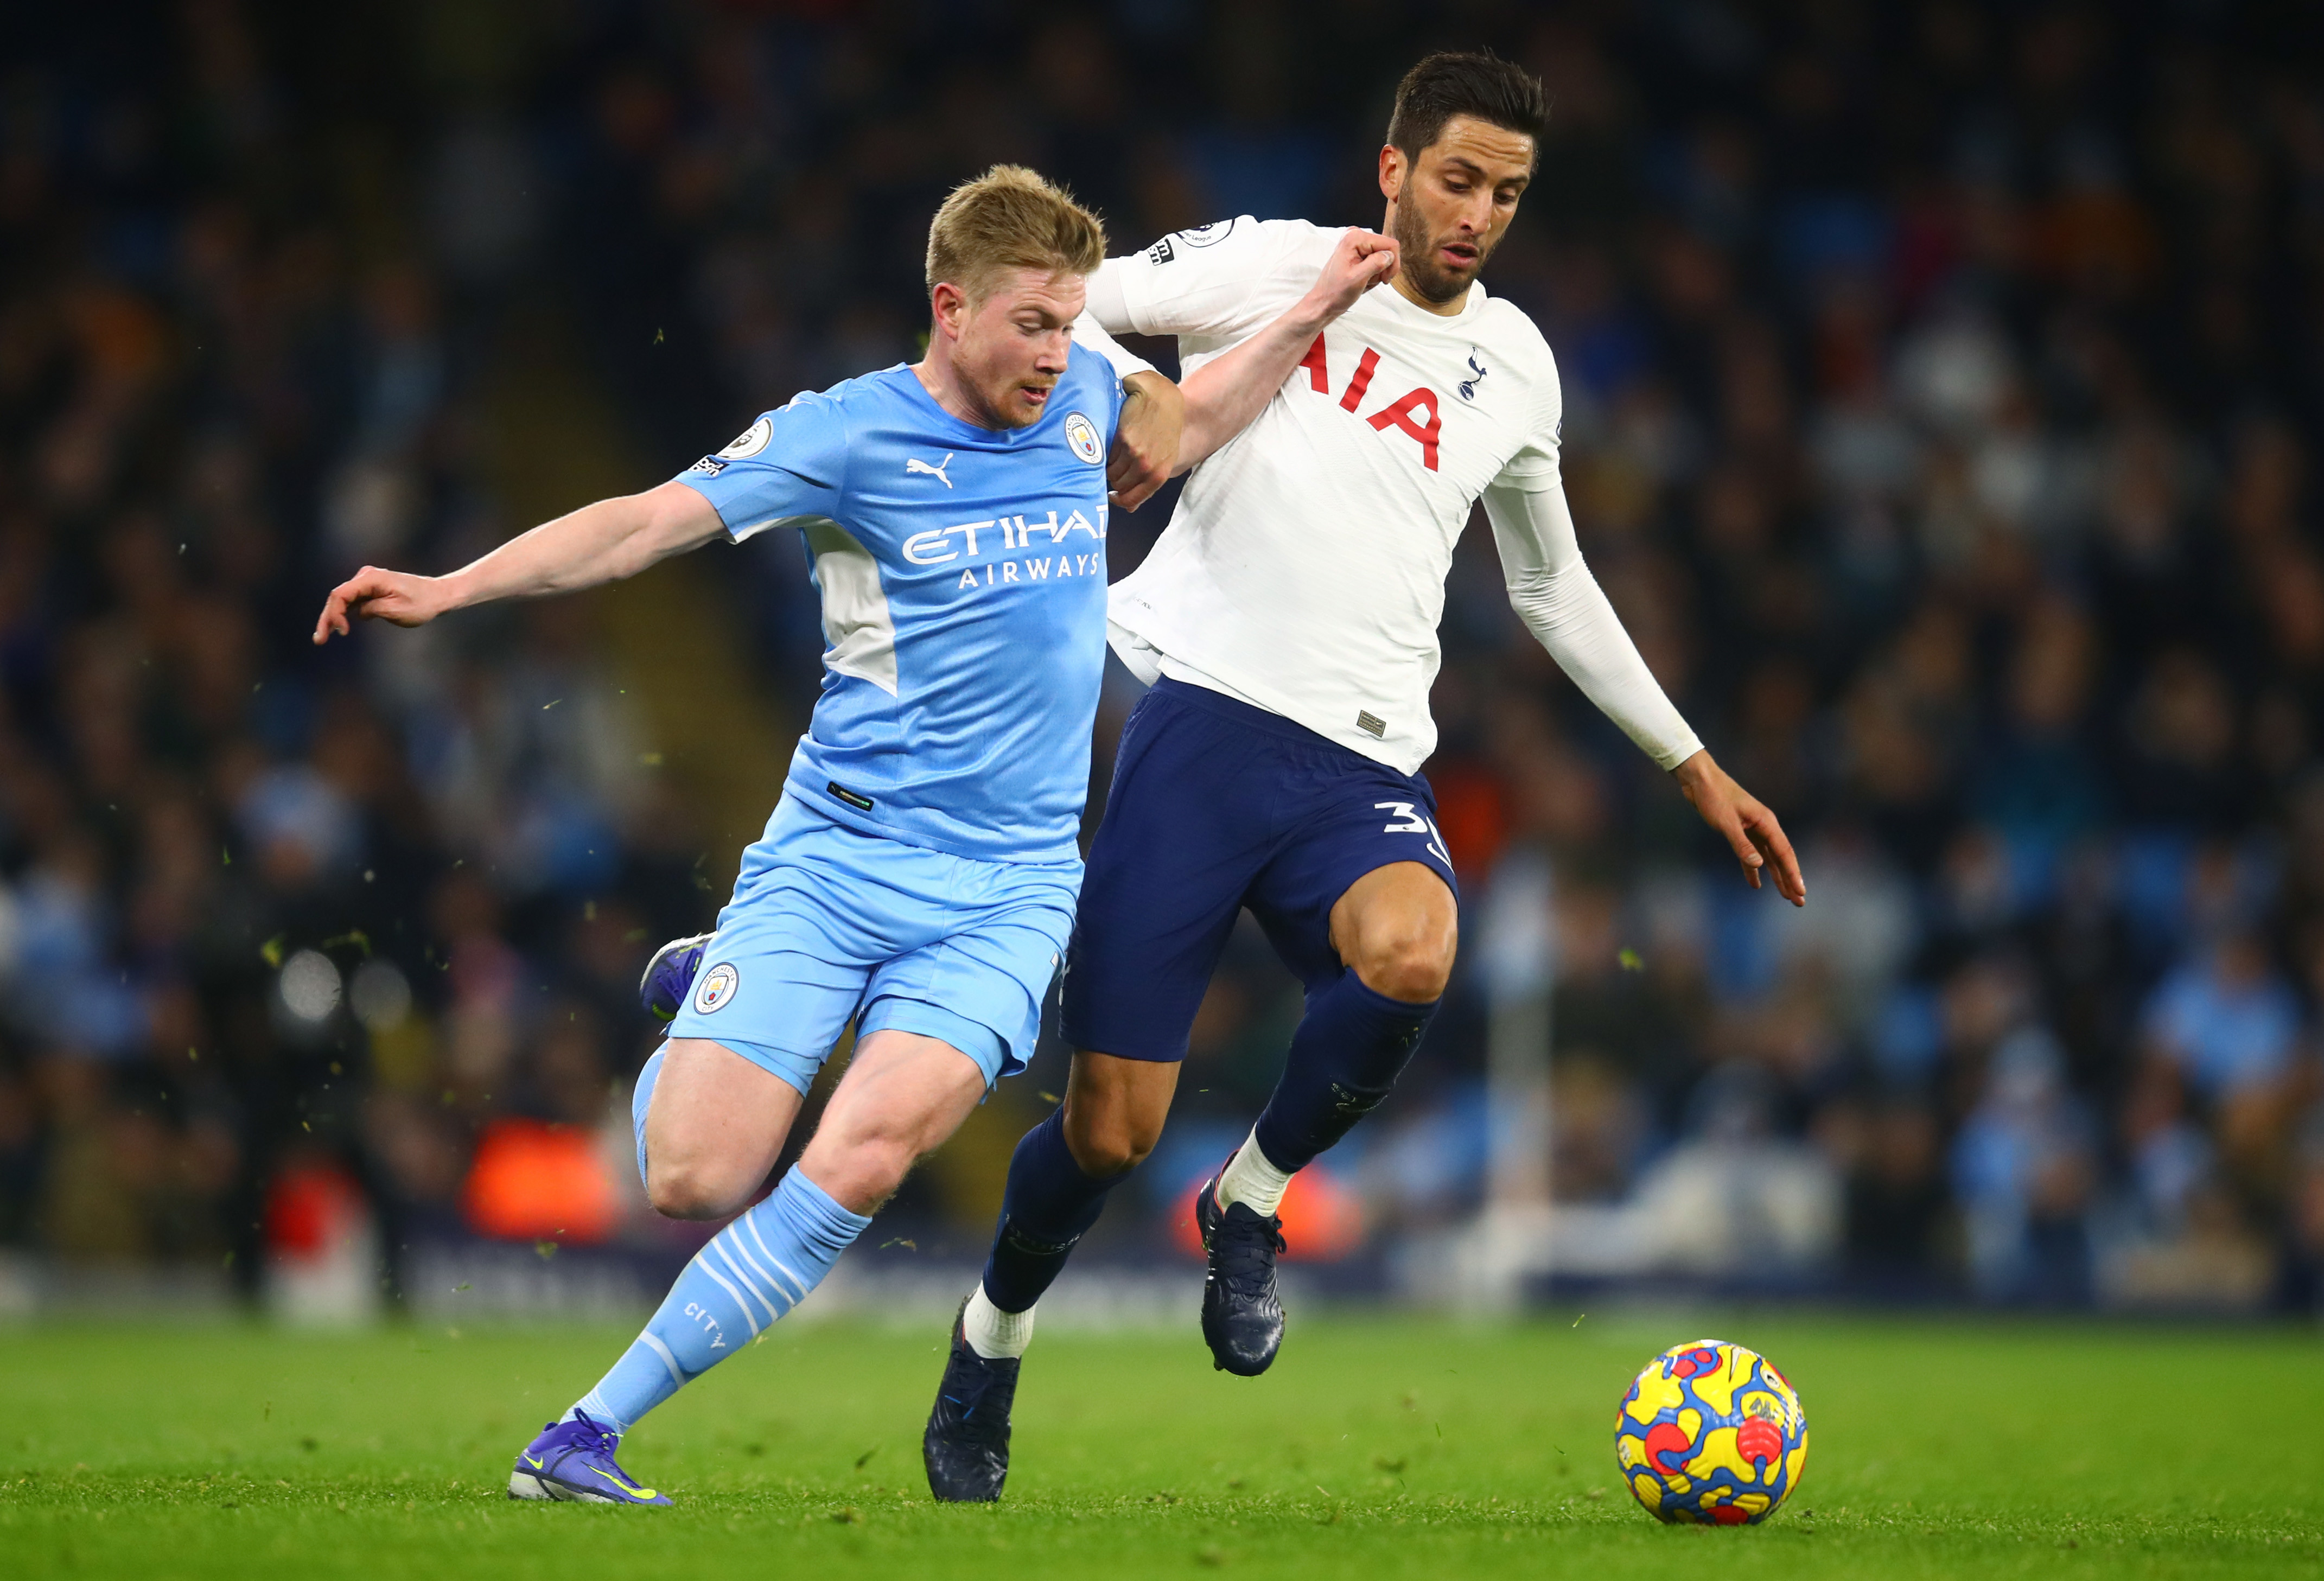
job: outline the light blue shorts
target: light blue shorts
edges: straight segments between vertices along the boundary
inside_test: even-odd
[[[786,795],[771,815],[761,840],[746,850],[732,901],[724,909],[669,1036],[713,1040],[806,1092],[851,1019],[859,1038],[889,1028],[939,1038],[975,1061],[990,1085],[1025,1068],[1038,1040],[1042,1007],[1070,936],[1082,874],[1079,861],[1038,865],[968,859],[837,825]]]

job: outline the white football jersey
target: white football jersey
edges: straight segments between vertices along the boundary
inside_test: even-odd
[[[1557,490],[1562,392],[1551,350],[1526,314],[1473,284],[1459,316],[1430,314],[1383,284],[1330,325],[1256,420],[1194,471],[1169,524],[1140,568],[1111,590],[1116,651],[1149,680],[1157,670],[1234,694],[1406,773],[1416,772],[1436,745],[1427,699],[1441,662],[1437,634],[1452,551],[1482,492],[1498,483],[1537,492]],[[1248,216],[1166,237],[1141,253],[1107,261],[1100,279],[1118,288],[1128,322],[1108,326],[1178,337],[1184,375],[1242,342],[1305,296],[1343,233],[1300,221],[1257,221]]]

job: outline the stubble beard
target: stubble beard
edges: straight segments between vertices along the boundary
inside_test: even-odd
[[[1433,303],[1443,304],[1455,299],[1472,282],[1489,253],[1486,244],[1480,239],[1477,268],[1464,276],[1449,273],[1436,261],[1433,237],[1428,234],[1425,218],[1419,214],[1417,205],[1398,204],[1392,234],[1397,244],[1402,271],[1419,296]]]
[[[1011,375],[989,387],[973,379],[966,381],[991,427],[1002,432],[1021,430],[1037,425],[1047,413],[1047,402],[1026,415],[1019,415],[1019,394],[1023,380]],[[1050,398],[1055,399],[1056,386],[1053,382],[1048,388]]]

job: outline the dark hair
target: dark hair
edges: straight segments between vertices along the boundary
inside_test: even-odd
[[[1450,118],[1465,115],[1529,137],[1538,144],[1548,118],[1548,97],[1538,77],[1488,51],[1468,52],[1442,51],[1425,56],[1407,72],[1397,87],[1387,140],[1415,161],[1424,149],[1438,140]]]

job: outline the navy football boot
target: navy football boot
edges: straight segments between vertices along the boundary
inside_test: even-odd
[[[1240,1201],[1221,1210],[1216,1198],[1217,1176],[1204,1183],[1195,1202],[1196,1220],[1208,1257],[1202,1312],[1202,1330],[1214,1358],[1214,1367],[1242,1376],[1256,1376],[1269,1367],[1282,1343],[1285,1320],[1277,1286],[1276,1258],[1285,1248],[1279,1216],[1262,1217]]]
[[[961,1319],[956,1315],[948,1361],[923,1437],[924,1463],[932,1494],[940,1502],[995,1502],[1000,1496],[1008,1473],[1011,1409],[1021,1365],[1020,1358],[985,1359],[967,1342]]]
[[[645,1008],[665,1024],[673,1020],[683,1006],[712,934],[706,933],[668,942],[657,951],[648,963],[640,984],[641,999]]]
[[[618,1436],[584,1413],[571,1420],[551,1423],[518,1456],[508,1486],[509,1498],[667,1507],[673,1502],[651,1488],[640,1486],[613,1458],[619,1443]]]

